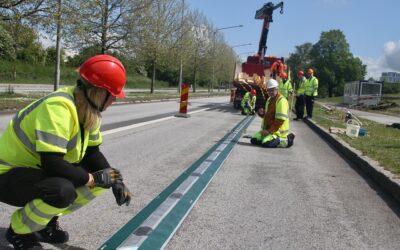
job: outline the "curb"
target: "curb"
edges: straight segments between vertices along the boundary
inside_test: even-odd
[[[328,142],[339,152],[343,155],[356,167],[362,171],[373,180],[395,199],[396,201],[400,203],[400,179],[392,173],[386,170],[375,161],[366,156],[364,156],[362,152],[358,150],[353,148],[347,143],[335,135],[330,134],[326,129],[320,126],[313,121],[308,119],[303,119],[303,121],[321,137]]]

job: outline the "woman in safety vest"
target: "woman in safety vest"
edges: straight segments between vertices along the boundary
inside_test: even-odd
[[[100,131],[100,124],[101,112],[106,110],[117,98],[121,98],[125,96],[123,89],[126,81],[126,73],[123,64],[117,59],[108,55],[99,55],[90,58],[81,65],[79,72],[80,78],[77,82],[77,86],[62,88],[32,103],[17,113],[11,121],[0,139],[0,201],[13,206],[22,207],[12,214],[10,226],[6,232],[6,239],[17,249],[43,249],[39,242],[56,243],[64,243],[68,241],[69,237],[68,233],[60,228],[57,221],[58,217],[71,213],[88,203],[111,187],[118,205],[129,204],[131,198],[129,191],[122,181],[122,177],[119,171],[111,166],[99,149],[102,139]]]
[[[261,130],[253,135],[251,139],[251,143],[256,145],[260,145],[267,148],[286,147],[291,147],[293,144],[295,135],[292,133],[289,134],[289,120],[288,111],[289,107],[287,99],[280,94],[278,90],[278,83],[275,79],[270,79],[267,83],[267,92],[269,97],[266,103],[265,110],[261,109],[259,111],[259,115],[263,118],[261,128]]]

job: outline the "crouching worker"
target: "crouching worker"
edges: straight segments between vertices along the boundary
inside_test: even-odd
[[[286,98],[279,93],[278,88],[278,83],[275,79],[270,79],[267,83],[267,92],[269,97],[266,103],[265,110],[261,109],[259,111],[259,115],[263,118],[262,123],[261,130],[253,135],[251,139],[251,143],[257,145],[261,145],[267,148],[286,147],[290,147],[293,145],[294,137],[295,137],[293,133],[289,133],[288,102]]]
[[[5,238],[17,249],[42,249],[40,242],[55,243],[64,243],[68,241],[69,234],[58,226],[58,217],[71,213],[88,203],[111,187],[118,205],[129,204],[131,197],[119,171],[111,166],[99,149],[102,139],[100,131],[100,124],[101,112],[106,110],[117,98],[125,97],[123,89],[126,79],[126,75],[124,67],[120,61],[110,55],[99,55],[90,58],[82,64],[79,70],[80,78],[76,86],[60,89],[34,102],[23,109],[11,120],[0,140],[0,201],[13,206],[22,207],[12,214],[10,226],[6,232]]]
[[[242,112],[243,115],[254,115],[255,113],[256,95],[256,91],[257,90],[253,89],[249,92],[246,92],[241,102]]]

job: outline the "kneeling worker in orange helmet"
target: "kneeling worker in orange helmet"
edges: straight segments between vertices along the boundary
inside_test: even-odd
[[[288,111],[289,107],[287,99],[279,93],[278,88],[278,83],[275,79],[270,79],[267,83],[267,92],[269,97],[266,103],[265,110],[261,109],[259,111],[259,115],[263,118],[262,121],[261,130],[253,135],[251,139],[251,143],[256,145],[260,145],[267,148],[286,147],[292,147],[294,140],[294,134],[292,133],[289,134],[289,120]]]
[[[69,214],[87,204],[102,193],[111,187],[118,205],[129,204],[131,197],[129,191],[123,182],[121,174],[117,169],[111,167],[103,154],[99,151],[99,146],[102,142],[100,127],[101,112],[106,110],[117,98],[121,98],[125,96],[123,89],[126,81],[126,73],[123,64],[117,59],[108,55],[99,55],[90,58],[82,64],[79,70],[80,78],[75,86],[60,89],[32,103],[20,111],[10,122],[0,140],[0,201],[13,206],[22,207],[12,214],[10,226],[6,232],[6,239],[17,249],[42,249],[40,242],[55,243],[64,243],[68,241],[69,234],[58,226],[58,216]]]

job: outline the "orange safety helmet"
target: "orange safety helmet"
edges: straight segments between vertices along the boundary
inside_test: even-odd
[[[309,68],[307,71],[308,74],[313,74],[314,72],[312,68]]]
[[[256,94],[256,90],[254,89],[251,90],[251,95],[255,96]]]
[[[280,78],[285,79],[287,79],[287,74],[284,72],[283,72],[280,74]]]
[[[305,73],[301,70],[299,70],[297,74],[303,76],[304,74]]]
[[[79,73],[82,78],[92,85],[96,87],[105,89],[112,95],[119,98],[124,98],[125,94],[123,88],[126,82],[126,73],[125,69],[123,65],[119,60],[112,56],[108,55],[97,55],[90,58],[83,63],[79,69]]]

